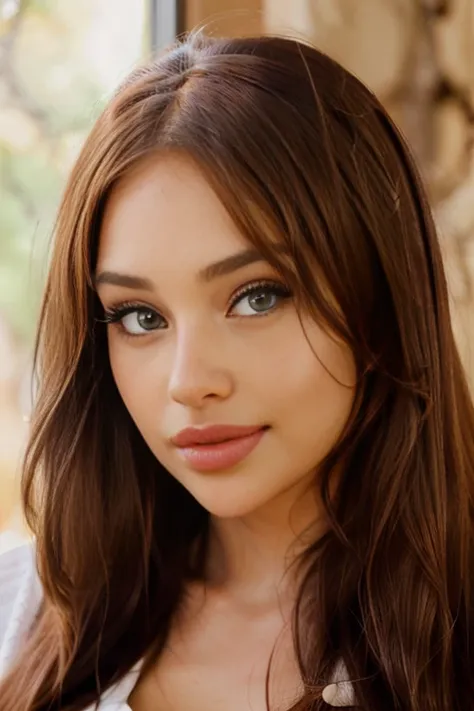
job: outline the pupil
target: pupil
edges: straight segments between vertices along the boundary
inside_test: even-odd
[[[257,311],[263,311],[268,309],[273,306],[274,296],[272,293],[261,292],[253,296],[250,299],[252,307]]]
[[[154,325],[154,321],[155,315],[150,310],[145,312],[138,312],[138,320],[141,327],[145,328],[152,328]]]

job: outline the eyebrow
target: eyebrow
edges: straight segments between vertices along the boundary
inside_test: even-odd
[[[198,274],[198,279],[204,283],[208,283],[219,277],[228,275],[250,264],[264,260],[261,254],[256,249],[247,249],[206,266]],[[102,284],[106,284],[141,290],[152,291],[154,290],[153,282],[149,279],[142,277],[111,271],[104,271],[94,275],[94,287],[96,288]]]

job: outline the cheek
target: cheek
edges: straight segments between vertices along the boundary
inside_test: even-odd
[[[344,345],[336,342],[313,323],[305,326],[306,337],[300,325],[291,339],[287,339],[280,349],[278,358],[270,362],[266,377],[274,380],[271,390],[266,382],[268,392],[273,393],[271,403],[275,413],[275,422],[280,424],[288,439],[288,443],[294,451],[305,451],[316,460],[322,458],[338,439],[349,417],[355,396],[356,376],[356,366],[350,350]]]
[[[145,353],[146,349],[136,348],[121,344],[118,340],[112,337],[109,342],[109,357],[112,373],[118,390],[126,407],[135,423],[145,437],[156,428],[157,414],[164,405],[161,401],[163,390],[160,386],[160,378],[163,378],[163,368],[158,369],[154,367],[154,359]]]
[[[259,356],[246,361],[255,365],[250,369],[261,397],[266,394],[273,400],[280,400],[297,411],[301,403],[310,400],[322,409],[327,408],[332,400],[340,402],[342,406],[353,399],[356,382],[356,368],[354,358],[346,345],[337,341],[312,322],[303,323],[303,328],[296,316],[291,321],[287,320],[284,330],[280,331],[278,340],[264,348],[260,347]]]

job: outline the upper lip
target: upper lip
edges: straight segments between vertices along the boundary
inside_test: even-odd
[[[178,447],[189,447],[194,445],[211,444],[222,442],[251,435],[262,429],[263,425],[255,426],[214,425],[212,425],[200,428],[189,427],[182,430],[171,438],[171,442]]]

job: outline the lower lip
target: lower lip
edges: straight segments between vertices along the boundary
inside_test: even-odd
[[[179,449],[180,453],[191,467],[198,471],[206,472],[223,470],[228,469],[242,461],[258,444],[265,433],[266,429],[261,429],[250,435],[219,443],[198,445]]]

